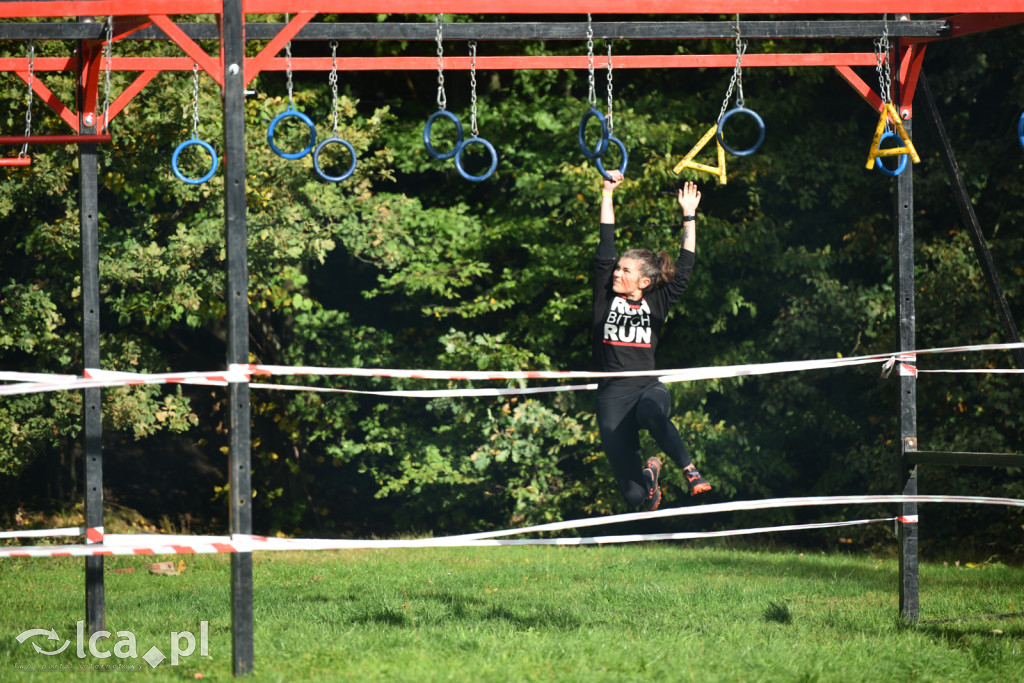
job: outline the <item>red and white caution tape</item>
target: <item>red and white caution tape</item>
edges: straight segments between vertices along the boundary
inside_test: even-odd
[[[694,379],[711,379],[787,372],[801,370],[834,368],[879,362],[891,367],[897,360],[908,365],[916,361],[916,355],[1005,350],[1024,348],[1024,343],[1007,343],[933,348],[924,350],[811,360],[667,370],[624,372],[556,371],[451,371],[396,369],[238,364],[230,366],[232,371],[258,376],[331,376],[376,377],[441,380],[502,380],[608,378],[654,376],[666,381],[688,381]]]
[[[1024,373],[1024,369],[1012,368],[974,368],[970,369],[921,369],[917,372],[924,373],[938,373],[961,374],[1017,374]]]
[[[915,353],[908,353],[906,354],[901,354],[889,358],[884,365],[882,371],[882,377],[887,378],[895,364],[899,363],[899,376],[917,376],[918,371],[915,365],[917,359]]]
[[[597,390],[598,384],[509,388],[478,388],[439,390],[388,390],[372,391],[276,384],[252,383],[251,388],[258,389],[334,393],[391,397],[419,398],[458,397],[487,397],[517,395],[525,395],[573,391]]]
[[[16,384],[0,385],[0,395],[8,395],[136,385],[181,384],[223,385],[250,381],[255,376],[320,376],[381,377],[457,381],[501,381],[539,379],[556,379],[656,377],[665,383],[738,377],[845,367],[883,362],[883,375],[887,375],[898,361],[901,375],[917,375],[916,356],[926,354],[1006,350],[1024,347],[1024,343],[1014,343],[932,348],[910,352],[865,355],[853,357],[680,369],[609,373],[581,371],[459,371],[235,364],[226,372],[193,372],[148,374],[89,369],[81,379],[65,375],[42,375],[30,373],[35,381],[23,381]],[[288,387],[295,391],[319,391],[406,397],[469,396],[490,396],[594,389],[595,384],[566,387],[534,387],[530,388],[373,391],[309,387]],[[273,385],[275,389],[284,390],[286,385]],[[252,383],[253,387],[268,387],[260,383]]]
[[[369,540],[347,539],[287,539],[253,536],[219,537],[198,537],[201,541],[169,537],[154,539],[151,534],[137,540],[133,535],[108,535],[106,544],[102,547],[86,545],[0,548],[0,557],[54,557],[232,553],[264,551],[303,551],[381,549],[542,545],[564,546],[699,539],[786,531],[822,529],[894,521],[892,517],[886,518],[789,525],[706,532],[682,532],[562,538],[524,539],[475,539],[455,536],[425,539]]]
[[[24,372],[0,371],[0,381],[27,382],[64,382],[73,381],[79,378],[75,375],[67,375]]]
[[[6,385],[0,385],[0,395],[9,395],[123,386],[203,383],[226,384],[230,382],[248,382],[249,378],[247,374],[229,372],[197,372],[144,374],[140,373],[128,373],[87,369],[84,377],[68,381],[44,381]]]
[[[1024,508],[1024,499],[966,496],[916,495],[867,495],[863,496],[799,497],[746,501],[739,501],[567,521],[519,528],[435,538],[387,540],[331,539],[288,539],[243,535],[229,536],[106,535],[102,545],[45,546],[0,548],[0,557],[48,557],[102,555],[137,555],[250,552],[256,551],[415,548],[514,545],[574,545],[693,539],[780,531],[809,530],[891,521],[916,524],[917,516],[894,517],[709,532],[688,532],[546,539],[509,539],[501,537],[532,533],[575,529],[641,520],[745,510],[849,504],[934,503],[962,503],[1004,505]]]

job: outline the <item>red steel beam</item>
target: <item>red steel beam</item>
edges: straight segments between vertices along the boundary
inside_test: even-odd
[[[873,16],[883,11],[892,14],[978,14],[1024,12],[1024,0],[894,0],[881,3],[875,0],[635,0],[625,3],[620,0],[565,0],[553,6],[550,0],[307,0],[299,4],[293,0],[245,0],[244,12],[248,14],[280,13],[301,11],[342,14],[430,14],[443,13],[472,14],[584,14],[679,14],[828,15],[865,14]],[[124,0],[9,0],[0,4],[0,18],[106,16],[127,16],[139,14],[140,2]],[[145,0],[145,12],[155,14],[220,14],[223,10],[222,0]]]
[[[854,66],[875,65],[875,53],[810,53],[806,54],[747,54],[742,61],[742,67],[817,67],[841,64]],[[736,60],[735,55],[620,55],[612,58],[613,68],[620,69],[691,68],[734,68]],[[569,56],[559,55],[540,55],[536,56],[476,56],[476,68],[480,70],[563,69],[588,69],[588,58],[584,55]],[[356,58],[338,58],[338,71],[394,70],[437,70],[438,63],[437,57],[360,57]],[[292,59],[292,69],[298,71],[330,71],[332,63],[331,57],[307,57]],[[444,57],[443,64],[445,69],[458,70],[470,70],[470,57]],[[265,70],[280,71],[286,68],[285,59],[276,59],[269,63]],[[607,59],[594,56],[594,68],[606,69]]]
[[[951,35],[955,37],[991,30],[1024,23],[1024,13],[1015,13],[1005,14],[998,13],[994,14],[966,14],[950,17]]]
[[[111,104],[108,116],[112,121],[144,87],[163,71],[187,72],[192,70],[194,57],[115,57],[111,58],[110,70],[120,72],[143,72]],[[828,67],[875,66],[875,53],[785,53],[781,54],[749,54],[744,57],[743,67]],[[734,68],[735,55],[622,55],[613,58],[613,68],[640,69],[679,68]],[[538,55],[534,56],[479,56],[476,61],[477,68],[483,70],[563,69],[587,69],[587,56]],[[431,71],[437,69],[437,57],[361,57],[339,58],[337,64],[339,71]],[[60,101],[38,78],[33,78],[33,88],[59,116],[75,131],[79,130],[78,116]],[[262,51],[258,56],[246,60],[245,71],[247,84],[261,71],[285,71],[288,63],[284,57],[267,58]],[[34,72],[61,71],[78,71],[77,59],[68,57],[35,58],[33,66]],[[329,72],[332,68],[331,57],[292,59],[292,70]],[[28,59],[23,57],[0,59],[0,72],[13,71],[27,82]],[[470,70],[470,57],[447,57],[443,60],[445,70]],[[217,69],[211,76],[220,84],[223,80],[219,65],[207,56],[206,64]],[[594,61],[595,68],[606,68],[607,57],[597,56]],[[104,124],[102,111],[95,111],[98,126]]]
[[[849,52],[845,53],[799,53],[745,54],[742,67],[830,67],[839,65],[860,66],[875,66],[874,52]],[[613,68],[734,68],[736,55],[677,55],[627,55],[613,56]],[[477,56],[476,63],[478,69],[506,70],[511,69],[587,69],[588,63],[586,55],[534,55],[530,56]],[[437,70],[438,64],[436,56],[397,57],[338,57],[338,71],[400,70]],[[111,69],[117,72],[192,71],[193,57],[114,57],[111,61]],[[78,65],[71,57],[35,58],[34,72],[59,71],[75,71]],[[330,71],[332,67],[331,57],[296,57],[291,60],[294,71]],[[0,59],[0,72],[11,71],[27,73],[27,59],[23,57]],[[471,61],[468,57],[444,57],[444,69],[469,70]],[[266,71],[284,71],[287,65],[284,56],[260,60]],[[594,68],[606,68],[607,57],[595,55]],[[247,73],[259,57],[246,59]]]
[[[0,136],[0,145],[19,145],[23,144],[38,145],[63,144],[85,144],[106,143],[111,142],[111,134],[81,135],[75,134],[73,135],[40,135],[18,136]]]

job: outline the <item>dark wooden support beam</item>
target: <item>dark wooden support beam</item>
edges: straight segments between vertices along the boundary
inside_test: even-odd
[[[907,453],[907,461],[912,464],[959,466],[995,467],[1024,467],[1024,454],[939,451],[913,451]]]
[[[963,224],[967,228],[975,253],[982,268],[988,288],[1004,331],[1005,339],[1008,343],[1019,343],[1021,339],[1014,317],[1001,284],[1001,281],[972,203],[943,123],[939,114],[935,100],[923,71],[919,79],[920,88],[925,100],[927,114],[937,136],[944,163]],[[1024,349],[1017,348],[1012,350],[1017,367],[1024,368]]]
[[[79,164],[82,319],[83,368],[101,368],[100,329],[98,165],[97,144],[81,144],[78,149]],[[83,389],[83,414],[84,498],[85,526],[89,528],[104,527],[104,517],[101,388]],[[100,556],[85,557],[86,624],[90,634],[105,630],[105,603],[104,558]],[[96,45],[84,42],[79,45],[79,101],[85,102],[90,99],[86,90],[90,85],[85,75],[87,69],[86,62],[96,57]],[[97,122],[94,116],[79,112],[79,131],[92,136],[97,133]]]
[[[896,311],[899,328],[899,351],[913,351],[916,347],[916,336],[913,195],[913,164],[908,164],[906,169],[896,178],[896,222],[897,242],[896,265]],[[899,597],[901,618],[915,623],[919,617],[919,543],[918,504],[904,502],[898,525],[900,553],[899,570]],[[917,467],[912,464],[909,452],[917,449],[916,375],[909,374],[900,374],[900,435],[899,480],[902,495],[918,495]],[[912,137],[912,121],[908,119],[902,123],[908,135]],[[900,92],[893,95],[894,101],[900,101]]]
[[[735,39],[736,23],[727,21],[634,21],[630,22],[593,22],[594,39],[638,40]],[[587,40],[586,21],[569,22],[492,22],[444,23],[443,36],[445,40]],[[878,20],[851,20],[817,21],[784,20],[780,21],[740,21],[740,33],[746,39],[769,39],[877,38],[883,31],[883,22]],[[360,40],[375,41],[384,40],[435,41],[436,27],[433,21],[417,22],[373,22],[309,23],[294,37],[298,41]],[[36,40],[103,39],[103,24],[51,23],[0,23],[0,40]],[[951,36],[951,21],[946,19],[887,22],[889,35],[894,38],[938,39]],[[286,24],[268,23],[253,23],[246,26],[245,41],[270,41],[283,29]],[[182,23],[178,26],[193,40],[219,40],[218,26],[213,23]],[[158,27],[150,26],[132,32],[125,40],[167,40],[167,36]]]
[[[226,264],[227,268],[225,288],[228,322],[227,365],[248,363],[248,293],[244,84],[245,30],[242,0],[224,0],[220,35],[224,70],[223,110]],[[230,533],[247,535],[252,533],[251,441],[251,409],[249,384],[244,382],[230,382],[229,389]],[[232,554],[231,579],[233,669],[234,675],[246,675],[254,669],[253,599],[253,568],[251,551]]]

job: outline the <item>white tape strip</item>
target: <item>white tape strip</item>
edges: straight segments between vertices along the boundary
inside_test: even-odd
[[[1012,368],[1008,369],[986,368],[978,368],[976,369],[932,369],[928,370],[922,369],[917,370],[920,373],[949,373],[954,374],[958,373],[987,374],[1017,374],[1024,373],[1024,369],[1020,369]]]
[[[79,378],[75,375],[69,375],[22,372],[0,371],[0,381],[31,382],[64,382],[73,381]]]
[[[233,364],[230,370],[255,375],[297,376],[304,375],[328,376],[391,377],[416,379],[459,380],[557,379],[653,376],[681,376],[698,379],[765,374],[795,370],[837,367],[887,361],[891,358],[905,362],[916,361],[915,355],[1016,349],[1024,347],[1024,342],[934,348],[921,350],[813,360],[709,367],[703,368],[610,373],[578,371],[449,371],[339,367],[291,366],[252,364]],[[726,372],[726,375],[705,375],[718,371]]]
[[[88,369],[82,379],[65,380],[66,375],[38,376],[48,381],[26,382],[0,386],[0,395],[8,395],[118,386],[184,383],[221,385],[250,381],[252,375],[388,377],[397,378],[446,380],[500,380],[641,377],[646,376],[657,377],[664,382],[692,381],[844,367],[881,362],[889,369],[900,358],[913,358],[915,354],[930,354],[1024,348],[1024,343],[1014,343],[935,348],[896,354],[877,354],[855,357],[683,369],[609,373],[577,371],[525,371],[497,372],[354,368],[233,364],[227,372],[196,372],[148,374]],[[525,389],[508,389],[499,394],[477,394],[482,395],[504,395],[523,393]],[[397,396],[430,396],[422,393],[408,392],[383,394]],[[900,360],[902,372],[915,373],[917,369]],[[310,387],[295,390],[313,391],[318,389]],[[446,396],[464,394],[441,393]]]
[[[132,380],[145,379],[154,376],[149,374],[93,369],[85,369],[84,378],[106,381],[124,382],[130,385],[133,384]],[[221,386],[227,386],[228,380],[221,375],[214,375],[210,373],[186,373],[190,375],[201,374],[202,376],[196,378],[177,380],[178,375],[165,375],[167,383],[174,383]],[[239,381],[247,381],[249,376],[243,373],[238,373]]]
[[[154,374],[126,373],[88,369],[85,377],[67,382],[55,381],[27,383],[8,385],[0,385],[0,395],[7,395],[61,391],[118,386],[195,383],[214,383],[247,382],[249,378],[248,374],[233,372],[213,372],[158,373]],[[112,375],[104,378],[108,372]]]
[[[67,527],[65,528],[32,530],[10,531],[0,531],[0,538],[31,538],[62,537],[79,536],[84,534],[84,528],[80,527]]]
[[[296,391],[353,394],[392,397],[421,398],[454,397],[485,397],[515,395],[521,395],[573,391],[597,390],[598,384],[552,386],[542,387],[508,388],[480,388],[441,390],[394,390],[368,391],[291,385],[252,383],[250,388]]]
[[[182,554],[228,552],[248,552],[256,550],[315,550],[428,547],[466,547],[478,545],[576,545],[584,543],[612,543],[640,541],[697,538],[788,530],[815,529],[866,523],[896,521],[896,517],[878,519],[712,532],[689,532],[674,534],[654,534],[564,539],[498,539],[503,536],[581,528],[650,519],[734,511],[823,505],[893,503],[968,503],[1024,507],[1024,499],[965,496],[915,495],[866,495],[860,496],[798,497],[720,503],[552,523],[521,528],[425,539],[386,540],[316,539],[283,539],[258,536],[211,537],[148,535],[106,535],[104,545],[82,546],[0,547],[0,557],[41,557],[45,556]],[[904,517],[905,524],[913,518]]]
[[[527,533],[548,532],[657,518],[764,509],[850,504],[901,503],[913,502],[990,504],[1007,506],[1024,507],[1024,499],[964,496],[920,495],[863,495],[859,496],[797,497],[744,501],[735,501],[680,508],[670,508],[647,512],[628,513],[611,516],[551,523],[522,528],[466,534],[461,538],[490,538]]]
[[[380,549],[546,545],[565,546],[698,539],[787,531],[822,529],[893,521],[894,517],[872,519],[765,527],[708,532],[686,532],[545,539],[473,539],[462,537],[447,537],[427,539],[380,540],[320,539],[284,539],[263,537],[237,536],[232,540],[221,537],[185,537],[203,539],[204,542],[189,541],[179,542],[179,537],[153,538],[153,535],[108,535],[106,546],[52,546],[9,548],[0,548],[0,557],[38,557],[188,554],[201,554],[269,551],[298,551]]]

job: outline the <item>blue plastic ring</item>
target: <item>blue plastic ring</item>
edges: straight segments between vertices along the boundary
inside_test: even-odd
[[[356,167],[357,160],[356,151],[351,143],[339,137],[331,137],[319,143],[316,148],[313,154],[313,161],[316,172],[324,179],[331,182],[337,182],[344,181],[352,175]],[[323,171],[320,165],[320,155],[325,146],[331,143],[337,143],[346,147],[351,155],[351,163],[347,170],[342,174],[338,176],[333,176],[329,175]]]
[[[623,142],[613,135],[609,135],[609,142],[618,146],[621,152],[622,159],[620,168],[618,170],[625,175],[628,163],[628,154],[625,146]],[[603,177],[609,181],[613,180],[609,173],[605,170],[600,157],[595,159],[598,169]]]
[[[587,159],[594,159],[599,157],[604,154],[608,147],[610,134],[607,123],[606,117],[596,109],[592,107],[589,111],[585,113],[581,119],[578,130],[578,141],[582,152]],[[590,150],[585,140],[585,130],[588,122],[591,117],[596,117],[600,122],[602,134],[594,150]]]
[[[492,175],[496,168],[498,162],[496,150],[490,142],[477,136],[474,136],[462,141],[456,149],[455,162],[458,172],[466,179],[474,182],[478,182],[486,179]],[[462,162],[462,153],[468,145],[475,142],[481,144],[488,150],[491,156],[491,164],[488,170],[483,174],[476,176],[469,174],[463,169]]]
[[[1018,123],[1017,132],[1019,141],[1023,149],[1024,147],[1024,113],[1022,113]]]
[[[464,135],[462,125],[458,117],[447,110],[440,109],[429,117],[424,128],[423,136],[423,140],[427,150],[430,155],[437,159],[443,160],[451,158],[456,155],[459,145],[464,141]],[[434,123],[439,117],[447,118],[453,122],[456,128],[457,134],[457,138],[453,147],[449,152],[443,153],[437,151],[433,146],[431,140],[431,130]]]
[[[309,117],[304,114],[290,108],[274,117],[268,129],[267,136],[269,145],[276,154],[286,159],[294,160],[302,158],[314,148],[316,141],[316,129],[314,124]],[[278,148],[274,141],[274,135],[277,125],[286,118],[296,118],[303,122],[308,128],[310,132],[310,137],[308,145],[299,152],[293,153],[287,153]]]
[[[765,137],[765,126],[761,117],[754,111],[744,107],[736,107],[726,112],[719,120],[716,133],[717,140],[726,151],[735,156],[747,156],[756,152],[760,148],[764,141]],[[727,145],[723,139],[722,131],[727,120],[732,116],[740,113],[750,115],[758,125],[759,135],[757,141],[750,147],[744,150],[735,150]]]
[[[877,169],[890,176],[899,176],[905,169],[908,162],[908,154],[899,155],[899,162],[896,170],[891,170],[884,165],[881,157],[875,157],[875,165]],[[893,131],[885,131],[879,140],[877,149],[881,149],[882,142],[889,138],[898,137]]]
[[[186,183],[196,185],[204,183],[214,176],[218,166],[218,157],[212,146],[208,143],[199,139],[193,138],[178,145],[172,156],[172,170],[175,176]],[[212,164],[210,169],[207,174],[199,178],[191,178],[184,175],[178,167],[179,156],[183,150],[191,146],[199,146],[206,150],[212,160]]]

